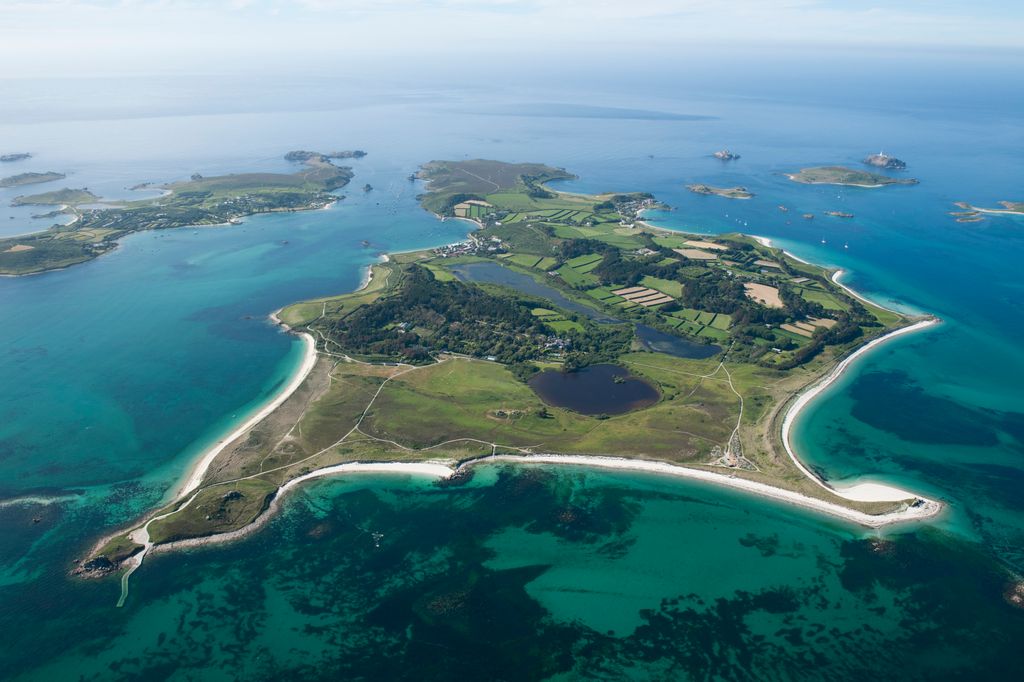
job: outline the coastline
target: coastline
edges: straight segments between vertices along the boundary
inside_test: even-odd
[[[173,499],[184,497],[198,488],[210,465],[223,449],[261,421],[289,398],[312,371],[318,357],[313,337],[307,333],[296,334],[304,343],[303,358],[298,370],[292,376],[289,382],[255,413],[230,433],[205,450],[192,466],[184,482],[177,490]],[[278,319],[275,311],[270,317],[276,323],[292,334],[290,327]]]
[[[832,282],[841,288],[848,294],[861,302],[892,313],[899,314],[905,314],[871,300],[857,292],[840,281],[841,277],[848,272],[842,268],[840,268],[833,272],[830,278]],[[748,235],[763,246],[770,248],[774,248],[771,239],[766,237],[755,235]],[[787,256],[801,263],[809,265],[815,265],[803,259],[788,251],[783,248],[783,253]]]
[[[309,480],[346,473],[390,473],[413,474],[432,476],[439,480],[447,478],[457,472],[446,462],[350,462],[324,467],[295,478],[288,481],[278,488],[266,510],[250,523],[236,530],[221,534],[180,540],[151,547],[150,552],[156,554],[184,548],[221,544],[244,538],[259,530],[271,520],[280,508],[288,491],[302,483]]]
[[[833,367],[827,375],[800,390],[786,412],[782,428],[782,443],[797,470],[823,489],[843,500],[854,502],[880,502],[903,503],[898,509],[880,514],[871,514],[831,501],[774,485],[701,468],[650,460],[601,455],[565,455],[559,454],[491,455],[462,462],[431,460],[420,462],[348,462],[327,466],[287,481],[277,488],[267,508],[248,524],[231,532],[153,545],[147,530],[152,522],[188,506],[197,494],[204,476],[212,463],[224,449],[280,406],[305,380],[319,357],[312,335],[296,332],[280,319],[278,310],[269,316],[274,323],[303,338],[305,345],[303,363],[286,387],[243,424],[204,451],[170,502],[180,504],[164,514],[150,516],[128,534],[130,539],[143,546],[142,550],[123,562],[121,606],[127,596],[128,577],[142,564],[146,554],[233,541],[255,532],[270,520],[281,506],[288,491],[306,481],[322,477],[350,473],[400,473],[432,476],[438,479],[449,478],[469,467],[490,462],[566,464],[661,474],[703,481],[818,512],[868,528],[877,528],[891,524],[930,518],[942,512],[943,504],[892,486],[867,482],[839,488],[831,486],[808,469],[798,458],[791,444],[791,430],[799,413],[843,374],[853,361],[887,340],[937,324],[937,319],[924,320],[893,331],[865,344]],[[360,288],[367,286],[372,275],[372,265],[367,267]],[[676,233],[681,231],[660,228],[638,220],[641,225],[654,230]],[[765,246],[772,246],[768,238],[749,235]],[[391,261],[389,254],[381,254],[380,262]],[[480,224],[470,218],[462,218],[479,228]],[[859,300],[867,301],[861,295],[853,293]],[[789,256],[801,262],[805,261],[785,252]]]
[[[598,469],[647,473],[699,481],[736,490],[820,513],[868,528],[875,529],[894,524],[923,520],[939,514],[943,506],[939,503],[910,494],[901,499],[921,498],[922,503],[894,511],[875,515],[848,508],[836,503],[764,483],[713,471],[658,461],[594,455],[531,454],[527,455],[490,455],[467,461],[455,466],[447,461],[401,462],[349,462],[325,467],[290,480],[279,488],[265,511],[244,527],[226,533],[182,540],[148,547],[148,553],[158,554],[183,549],[222,544],[242,539],[258,531],[270,521],[280,509],[289,491],[307,481],[338,475],[376,473],[427,476],[439,481],[448,479],[475,466],[506,462],[513,464],[547,464],[588,467]],[[839,492],[826,487],[831,493]]]
[[[867,298],[841,282],[840,279],[846,272],[844,269],[840,268],[833,273],[830,279],[834,283],[841,288],[847,293],[858,300],[886,311],[898,314],[903,314],[895,310],[882,305]]]
[[[534,455],[497,455],[483,458],[474,462],[488,462],[499,461],[579,465],[608,469],[638,471],[699,480],[740,490],[820,512],[871,528],[877,528],[897,523],[928,518],[938,513],[941,509],[940,503],[925,499],[923,504],[883,514],[874,515],[848,508],[838,504],[775,486],[731,475],[657,461],[600,456],[555,455],[538,454]],[[909,499],[918,496],[910,495],[902,499]]]
[[[126,569],[121,576],[121,592],[117,605],[118,609],[123,606],[128,596],[128,584],[131,576],[143,563],[147,555],[160,545],[152,544],[148,529],[150,524],[172,514],[189,505],[195,497],[208,468],[222,451],[269,415],[288,399],[306,379],[314,367],[319,356],[312,336],[307,333],[298,333],[304,344],[303,359],[298,372],[293,374],[288,384],[236,429],[205,450],[193,464],[184,482],[167,502],[169,506],[184,500],[183,504],[161,514],[155,514],[156,510],[139,525],[130,526],[127,535],[130,540],[142,546],[141,550],[125,559],[121,566]],[[106,536],[97,543],[89,553],[94,554],[110,540],[121,535],[124,530]],[[279,310],[269,315],[270,319],[290,333],[296,333],[276,316]],[[267,516],[266,511],[259,517]]]
[[[202,453],[191,467],[182,486],[178,488],[171,501],[180,499],[197,489],[209,467],[223,449],[265,418],[282,404],[296,391],[312,370],[319,356],[314,338],[308,332],[296,332],[278,316],[284,308],[279,308],[268,315],[268,319],[287,333],[294,334],[304,342],[303,357],[297,372],[292,375],[287,385],[251,417]],[[368,264],[364,269],[360,284],[354,291],[360,291],[369,286],[373,277],[373,264]],[[386,263],[390,261],[389,254],[381,254],[377,263]]]
[[[782,429],[782,440],[788,456],[801,473],[823,489],[843,499],[856,502],[913,502],[902,509],[881,514],[870,514],[784,488],[727,474],[659,461],[595,455],[536,454],[524,455],[491,455],[466,461],[453,467],[451,461],[397,462],[350,462],[324,467],[287,481],[277,489],[267,509],[246,526],[226,533],[183,540],[154,546],[145,538],[139,536],[146,548],[130,566],[129,573],[138,568],[146,554],[224,543],[244,538],[260,529],[274,517],[289,490],[309,480],[348,473],[394,473],[432,476],[440,480],[449,478],[476,465],[499,462],[589,466],[602,469],[636,471],[692,479],[726,487],[821,513],[869,528],[879,528],[894,524],[927,519],[939,514],[943,508],[942,503],[893,486],[879,483],[865,482],[843,487],[830,486],[806,467],[797,456],[791,442],[791,431],[797,417],[812,401],[838,379],[855,360],[885,342],[902,335],[923,330],[939,323],[938,319],[928,319],[893,331],[869,342],[844,359],[823,378],[802,390],[786,413]]]
[[[189,229],[231,227],[243,224],[247,218],[266,214],[281,213],[292,213],[316,210],[328,210],[345,197],[338,197],[322,206],[310,206],[294,208],[274,208],[245,213],[229,217],[226,221],[217,223],[206,223],[191,225],[182,225],[166,229]],[[124,232],[112,239],[102,243],[112,243],[111,247],[99,253],[89,255],[81,260],[72,262],[58,267],[45,267],[41,269],[16,273],[12,272],[0,273],[0,277],[23,277],[59,271],[85,263],[90,262],[115,251],[121,246],[121,240],[140,233],[152,231],[152,227]],[[32,237],[46,234],[53,231],[55,227],[66,228],[76,223],[81,216],[76,214],[75,218],[67,224],[58,224],[45,229],[18,235],[0,237],[0,240],[17,239],[23,237]]]
[[[940,508],[942,504],[896,487],[878,483],[866,482],[844,487],[830,486],[806,467],[796,454],[791,441],[792,428],[799,414],[819,395],[842,376],[850,365],[856,360],[885,342],[902,335],[920,331],[938,324],[939,320],[934,318],[917,322],[911,325],[895,330],[873,340],[861,347],[845,358],[824,377],[803,390],[796,398],[787,410],[782,424],[781,437],[784,448],[791,461],[805,476],[824,489],[850,501],[873,502],[871,501],[895,502],[913,498],[924,499],[926,504],[933,504]]]
[[[828,185],[867,188],[881,188],[887,186],[886,184],[869,184],[849,183],[839,182],[817,181],[809,181],[797,179],[797,174],[790,174],[783,174],[790,180],[799,184],[812,185]],[[896,183],[888,183],[891,184],[898,184]]]
[[[999,215],[1024,216],[1024,212],[1016,210],[1006,209],[998,209],[977,207],[972,205],[968,205],[971,211],[972,210],[982,214]]]

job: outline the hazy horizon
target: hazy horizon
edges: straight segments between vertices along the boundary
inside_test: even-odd
[[[910,0],[854,2],[846,0],[737,0],[731,3],[696,0],[636,0],[627,4],[605,0],[557,2],[550,0],[386,0],[371,2],[364,0],[223,0],[199,3],[194,0],[6,0],[0,3],[0,78],[181,73],[237,73],[300,69],[355,70],[390,62],[422,69],[438,62],[503,73],[514,59],[533,64],[572,54],[583,58],[680,59],[680,67],[703,67],[705,59],[752,60],[781,56],[838,59],[855,64],[858,59],[929,60],[937,55],[984,63],[1024,59],[1019,37],[1024,31],[1024,6],[996,0],[972,2]]]

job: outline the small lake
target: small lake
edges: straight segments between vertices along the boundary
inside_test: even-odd
[[[547,299],[556,306],[583,315],[600,323],[618,323],[622,321],[580,303],[570,300],[555,288],[538,282],[529,276],[488,261],[453,265],[448,267],[460,281],[491,283],[507,287],[528,295]]]
[[[574,372],[567,373],[555,370],[547,370],[537,374],[528,381],[530,387],[549,405],[566,408],[588,415],[606,414],[611,415],[621,414],[655,404],[660,396],[655,387],[643,379],[630,375],[627,369],[614,364],[599,364],[589,366]],[[625,380],[617,384],[615,377],[621,377]]]
[[[677,357],[692,359],[703,359],[713,356],[722,351],[721,347],[717,345],[709,345],[692,342],[660,331],[645,325],[636,325],[636,336],[647,350],[668,354]]]

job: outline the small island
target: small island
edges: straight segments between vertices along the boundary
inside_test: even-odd
[[[897,158],[888,155],[883,152],[870,155],[863,160],[864,164],[889,170],[905,170],[907,166],[905,162]]]
[[[694,193],[704,195],[712,195],[732,199],[750,199],[755,196],[744,187],[739,186],[724,188],[715,187],[704,184],[691,184],[686,186],[688,190]]]
[[[367,152],[361,150],[339,151],[324,153],[312,151],[299,150],[289,152],[284,155],[285,160],[297,162],[322,161],[327,161],[333,159],[358,159],[366,156]]]
[[[993,215],[1024,215],[1024,202],[1002,201],[998,201],[1002,208],[989,208],[977,207],[965,202],[958,202],[954,205],[961,210],[950,212],[950,215],[954,216],[959,223],[966,223],[979,222],[983,220],[986,214]]]
[[[12,206],[36,205],[41,206],[73,206],[98,202],[99,197],[84,188],[78,189],[64,188],[64,189],[32,195],[15,197],[11,202]]]
[[[26,185],[44,183],[66,178],[65,174],[54,172],[46,172],[42,173],[34,172],[28,172],[10,176],[0,179],[0,188],[4,188],[17,187]]]
[[[911,178],[895,178],[883,175],[837,166],[804,168],[797,173],[785,174],[790,180],[803,184],[822,184],[839,185],[866,188],[878,188],[893,185],[913,185],[918,184],[918,180]]]
[[[32,155],[29,153],[12,153],[0,155],[0,162],[14,162],[29,159]]]
[[[88,577],[135,569],[150,552],[238,538],[259,528],[290,488],[318,476],[364,471],[408,471],[435,476],[441,485],[460,485],[480,462],[545,462],[648,471],[730,486],[872,526],[934,515],[940,504],[879,483],[835,489],[799,462],[788,439],[791,421],[810,398],[838,377],[854,356],[892,336],[932,324],[877,307],[836,284],[831,273],[745,235],[698,237],[656,228],[641,221],[642,211],[660,204],[647,193],[586,195],[558,192],[545,183],[573,176],[559,167],[480,160],[427,162],[418,175],[428,183],[420,205],[444,219],[462,218],[474,224],[465,241],[433,249],[391,255],[371,267],[367,282],[355,292],[295,303],[274,314],[273,320],[307,344],[303,367],[268,405],[202,455],[174,500],[97,545],[75,572]]]
[[[189,180],[160,185],[166,195],[137,201],[115,202],[99,207],[91,206],[100,198],[85,189],[66,189],[15,198],[15,205],[50,205],[67,207],[63,210],[75,217],[68,225],[57,224],[44,231],[0,240],[0,274],[17,275],[37,273],[69,266],[95,258],[113,249],[121,237],[139,231],[203,225],[232,224],[246,216],[270,212],[322,209],[340,198],[331,192],[346,186],[353,176],[352,169],[334,165],[325,155],[314,152],[292,152],[285,158],[302,163],[303,168],[292,174],[270,173],[245,173],[206,177],[194,173]],[[150,187],[145,183],[135,188]]]

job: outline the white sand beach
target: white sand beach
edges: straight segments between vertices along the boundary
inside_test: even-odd
[[[298,335],[304,343],[304,355],[298,371],[293,375],[288,383],[265,405],[231,433],[220,439],[203,453],[193,466],[184,482],[175,495],[176,499],[183,497],[197,489],[210,465],[224,448],[262,420],[288,399],[302,383],[314,367],[317,357],[314,339],[311,335],[304,333]],[[271,318],[283,325],[275,316]]]
[[[792,404],[786,414],[782,428],[782,439],[786,452],[796,467],[810,479],[823,488],[851,501],[900,501],[921,496],[886,484],[866,482],[847,487],[836,487],[828,485],[806,467],[797,456],[793,448],[791,436],[793,426],[799,414],[816,397],[833,384],[855,360],[885,342],[902,335],[919,331],[938,324],[938,319],[928,319],[894,331],[875,339],[857,350],[838,364],[828,375],[804,391]]]

